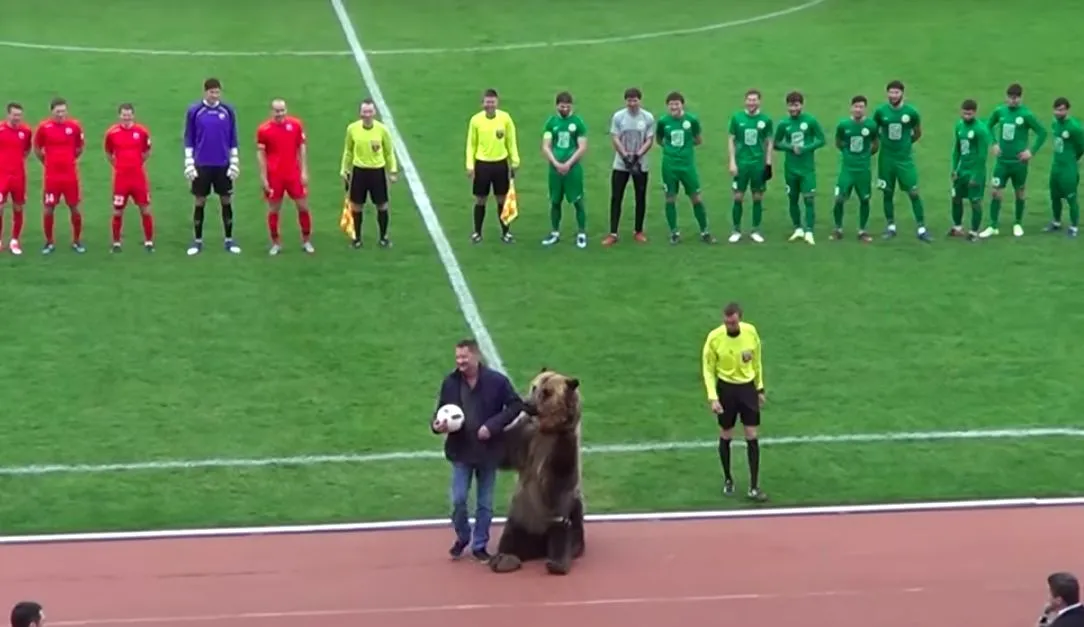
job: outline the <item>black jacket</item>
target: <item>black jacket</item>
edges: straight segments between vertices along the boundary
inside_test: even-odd
[[[1048,627],[1084,627],[1084,608],[1079,606],[1067,611],[1056,619],[1048,623]]]
[[[436,408],[446,404],[454,404],[464,408],[465,420],[460,431],[447,434],[444,447],[446,460],[455,463],[480,464],[498,464],[504,455],[504,428],[518,417],[523,408],[523,402],[508,378],[502,373],[480,365],[478,379],[473,393],[477,395],[476,402],[479,415],[474,417],[465,405],[461,392],[465,381],[458,369],[446,376],[441,386]],[[477,431],[485,425],[490,433],[490,438],[485,441],[478,440]]]

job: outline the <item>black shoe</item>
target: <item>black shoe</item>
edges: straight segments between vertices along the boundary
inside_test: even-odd
[[[734,484],[732,480],[726,479],[728,480],[724,480],[723,494],[728,496],[733,494],[734,490]]]
[[[473,551],[472,555],[475,560],[481,563],[487,563],[491,561],[491,556],[485,549]]]
[[[767,495],[758,488],[750,488],[747,494],[748,499],[755,502],[766,502],[768,499]]]
[[[459,559],[462,555],[469,543],[460,541],[456,541],[453,545],[449,550],[449,554],[452,559]]]
[[[360,239],[353,239],[351,243],[352,247],[355,249],[361,249],[363,245],[362,240]]]

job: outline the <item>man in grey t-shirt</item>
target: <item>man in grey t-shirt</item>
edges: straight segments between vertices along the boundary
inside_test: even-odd
[[[601,244],[609,247],[618,241],[618,231],[625,191],[631,178],[634,187],[635,215],[634,240],[645,243],[644,226],[648,173],[646,154],[654,144],[654,131],[655,119],[652,114],[641,107],[642,94],[640,89],[634,87],[626,90],[624,96],[626,105],[612,116],[610,131],[612,143],[615,150],[611,186],[610,231]]]

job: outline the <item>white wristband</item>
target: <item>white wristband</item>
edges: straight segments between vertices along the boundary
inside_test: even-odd
[[[192,148],[185,148],[185,157],[186,161],[193,160],[194,156],[194,149]]]

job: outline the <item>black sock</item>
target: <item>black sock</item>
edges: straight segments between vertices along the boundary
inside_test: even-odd
[[[733,479],[731,471],[731,440],[720,438],[718,444],[718,448],[719,456],[725,479],[728,481],[732,481]]]
[[[363,213],[360,211],[355,211],[353,214],[354,240],[361,241],[362,225]]]
[[[194,207],[193,216],[193,226],[194,238],[197,240],[202,240],[203,236],[203,228],[205,207],[198,205]]]
[[[387,232],[389,221],[388,210],[378,210],[377,215],[379,234],[380,239],[383,240],[387,238]]]
[[[232,204],[228,202],[223,202],[221,206],[221,211],[224,235],[225,239],[232,239],[233,233],[233,213]]]
[[[760,456],[759,441],[756,439],[748,439],[746,442],[747,453],[750,476],[750,488],[753,489],[759,488],[759,470]]]
[[[620,222],[622,210],[622,204],[615,198],[611,200],[610,215],[610,234],[617,234]]]
[[[476,204],[474,207],[474,232],[479,234],[481,233],[485,218],[485,211],[486,209],[485,204]]]
[[[501,208],[504,203],[498,203],[497,210],[498,218],[498,222],[501,230],[502,236],[508,235],[510,228],[504,221],[500,219]]]

